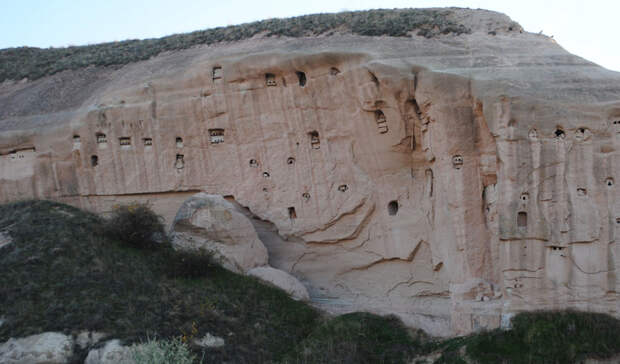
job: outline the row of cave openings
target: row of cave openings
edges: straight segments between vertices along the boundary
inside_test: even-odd
[[[224,129],[216,129],[209,129],[210,144],[220,144],[224,142]],[[119,145],[124,149],[130,148],[132,144],[131,141],[131,137],[119,137]],[[107,144],[108,140],[106,134],[102,133],[96,133],[96,140],[97,144],[102,145]],[[182,169],[184,166],[184,156],[181,154],[177,154],[175,164],[176,169]],[[148,137],[141,139],[146,150],[150,150],[153,145],[153,139]],[[74,149],[78,149],[81,145],[81,139],[79,135],[74,135],[73,137]],[[99,159],[97,155],[91,155],[91,166],[96,167],[99,163]],[[175,143],[177,148],[183,148],[183,137],[175,137]]]
[[[590,132],[588,128],[582,127],[578,127],[575,132],[575,139],[580,140],[585,140]],[[554,138],[561,140],[566,138],[566,134],[562,127],[558,126],[554,132]],[[538,138],[538,133],[536,129],[531,129],[528,134],[529,138],[534,140]],[[617,133],[620,133],[620,120],[616,120],[614,119],[611,123],[615,129]]]
[[[375,120],[380,134],[384,134],[388,132],[388,126],[386,116],[382,110],[374,111],[375,116]],[[265,82],[266,86],[277,86],[276,75],[272,73],[265,73]],[[296,71],[296,73],[300,87],[305,87],[307,81],[306,74],[302,71]],[[212,70],[212,78],[214,81],[222,78],[222,66],[215,66]],[[330,75],[334,76],[339,74],[340,72],[336,67],[331,67],[329,73]],[[379,83],[374,74],[371,74],[373,78],[375,83]],[[284,77],[282,78],[283,83],[286,86]]]
[[[219,144],[224,143],[224,129],[216,129],[209,129],[210,144]],[[318,131],[310,131],[308,135],[311,149],[319,150],[321,142]],[[119,137],[119,145],[123,148],[127,148],[131,147],[131,137]],[[184,168],[184,154],[177,154],[175,161],[175,168],[180,169]],[[96,140],[97,144],[107,144],[107,136],[103,133],[96,133]],[[153,138],[144,138],[142,139],[145,149],[150,149],[153,145]],[[73,136],[74,149],[80,147],[81,143],[79,134]],[[96,155],[91,155],[91,166],[96,167],[99,163],[99,157]],[[183,139],[180,137],[176,137],[175,142],[177,148],[183,148]],[[250,167],[260,167],[256,159],[252,159],[249,161]],[[295,158],[289,157],[287,160],[287,164],[291,165],[295,163]],[[263,176],[267,178],[269,177],[269,173],[264,171]]]
[[[575,140],[586,140],[590,132],[588,128],[582,127],[578,127],[575,132]],[[566,137],[566,133],[562,127],[557,127],[553,133],[553,138],[557,140],[564,140]],[[529,130],[528,135],[529,139],[533,140],[537,140],[539,136],[537,130],[534,128]],[[616,121],[611,122],[618,130],[620,133],[620,120]],[[515,121],[511,121],[508,126],[513,126]]]
[[[277,86],[276,75],[273,73],[265,73],[265,82],[266,86],[270,87]],[[298,83],[300,87],[305,87],[307,82],[307,78],[305,72],[301,71],[294,71],[298,79]],[[222,66],[214,66],[212,69],[212,80],[214,81],[222,79]],[[329,73],[330,75],[334,76],[339,74],[341,72],[336,68],[331,66]],[[285,78],[282,78],[283,85],[286,86],[286,82]]]
[[[517,227],[521,229],[527,228],[528,222],[527,215],[527,211],[519,211],[517,214]],[[523,192],[520,197],[521,204],[525,208],[529,199],[529,193]],[[582,197],[587,196],[587,189],[583,187],[577,187],[576,192],[577,196]],[[605,186],[609,188],[613,187],[615,183],[613,177],[607,177],[604,182]],[[620,224],[620,217],[616,219],[616,223]]]

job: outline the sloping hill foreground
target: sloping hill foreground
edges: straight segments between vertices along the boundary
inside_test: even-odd
[[[194,257],[173,252],[166,243],[137,244],[128,237],[118,239],[118,231],[101,217],[69,206],[47,201],[24,201],[0,206],[0,230],[14,240],[0,250],[0,341],[51,331],[75,335],[86,330],[106,333],[103,341],[114,338],[129,344],[155,337],[162,339],[184,336],[188,339],[211,334],[225,339],[225,346],[208,349],[192,347],[197,357],[208,363],[307,362],[388,363],[415,362],[414,358],[436,352],[440,362],[461,362],[463,354],[482,362],[569,362],[589,356],[609,357],[620,351],[620,321],[606,315],[569,312],[559,313],[531,313],[518,315],[513,319],[514,330],[498,331],[445,341],[433,341],[421,333],[406,329],[397,319],[362,313],[354,313],[332,318],[327,317],[304,303],[292,300],[283,291],[263,285],[254,279],[229,272],[211,263],[208,257]],[[75,351],[73,362],[82,363],[91,347]],[[162,228],[153,223],[154,230]]]

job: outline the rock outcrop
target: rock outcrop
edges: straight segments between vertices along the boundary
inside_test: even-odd
[[[293,298],[297,300],[302,300],[306,301],[310,299],[309,293],[303,284],[293,276],[283,271],[267,266],[263,266],[254,268],[248,271],[248,275],[255,277],[264,282],[275,286],[285,291]]]
[[[135,364],[135,360],[133,359],[132,348],[128,346],[121,345],[121,340],[111,340],[105,343],[101,348],[90,350],[83,364]]]
[[[268,254],[254,227],[246,215],[234,204],[217,195],[209,195],[205,193],[198,193],[183,203],[172,224],[170,235],[173,246],[177,249],[210,255],[215,262],[227,269],[240,274],[245,274],[258,278],[264,282],[282,289],[297,300],[309,300],[309,295],[305,286],[289,273],[268,266]]]
[[[17,339],[11,339],[4,343],[0,343],[0,363],[7,364],[63,364],[68,363],[73,353],[74,342],[72,337],[54,332],[48,332]]]
[[[172,224],[171,237],[173,245],[178,249],[193,251],[198,251],[202,250],[212,255],[214,260],[224,267],[236,273],[245,273],[253,268],[268,264],[268,253],[249,220],[242,214],[236,211],[233,205],[220,196],[200,193],[190,198],[182,204]]]
[[[181,203],[198,191],[232,197],[249,211],[254,225],[265,223],[258,234],[267,249],[269,264],[302,279],[314,304],[336,313],[360,310],[397,314],[407,323],[437,335],[461,334],[500,326],[502,318],[520,310],[573,308],[619,315],[620,217],[620,75],[568,53],[547,36],[528,33],[502,14],[451,8],[449,17],[471,31],[423,37],[373,37],[343,33],[302,38],[262,37],[172,52],[116,69],[96,68],[68,71],[34,81],[4,82],[0,87],[0,193],[3,202],[29,197],[54,199],[102,212],[121,202],[147,201],[171,223]],[[68,90],[82,79],[95,80],[78,95]],[[65,95],[52,104],[40,103],[48,95]],[[250,260],[241,270],[260,265]]]

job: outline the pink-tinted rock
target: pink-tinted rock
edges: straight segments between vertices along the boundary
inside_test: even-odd
[[[262,239],[268,251],[270,266],[293,274],[306,283],[313,303],[335,313],[359,310],[396,314],[408,323],[440,336],[500,326],[502,318],[520,310],[573,308],[619,315],[620,265],[620,175],[620,75],[572,55],[546,36],[523,32],[504,15],[485,11],[454,10],[452,17],[473,30],[470,34],[402,37],[366,37],[347,34],[302,38],[258,38],[173,52],[115,70],[93,69],[101,76],[77,102],[57,102],[53,110],[39,108],[40,96],[87,71],[70,71],[32,82],[0,84],[0,110],[32,110],[0,115],[0,196],[4,202],[28,197],[51,198],[104,213],[120,202],[147,201],[171,223],[182,202],[198,191],[233,197],[255,221],[270,224]],[[297,71],[305,73],[302,87]]]

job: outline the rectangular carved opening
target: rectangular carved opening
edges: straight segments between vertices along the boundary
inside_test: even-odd
[[[102,133],[97,133],[96,135],[96,139],[97,143],[101,144],[102,143],[107,143],[107,139],[106,134]]]
[[[289,207],[288,210],[289,218],[292,219],[296,219],[297,217],[295,209],[295,207]]]
[[[520,212],[518,212],[517,219],[517,226],[521,228],[523,227],[527,227],[527,213],[522,211]]]
[[[304,87],[307,81],[305,73],[301,71],[296,71],[297,76],[299,81],[299,85],[302,87]]]
[[[131,144],[131,138],[129,137],[120,137],[119,140],[119,144],[122,146],[130,146]]]
[[[222,77],[222,67],[220,66],[214,66],[212,70],[212,79],[214,80],[221,79]]]
[[[175,168],[178,169],[183,169],[184,167],[184,155],[180,154],[177,154],[176,157],[175,164]]]
[[[313,131],[309,133],[308,134],[310,138],[311,148],[314,149],[320,149],[320,141],[319,134],[317,131]]]
[[[275,77],[275,75],[271,73],[266,73],[265,75],[266,85],[269,86],[275,86],[277,85]]]
[[[145,146],[152,146],[152,138],[143,138],[144,147]]]
[[[209,129],[209,133],[210,139],[211,144],[216,144],[223,143],[224,141],[224,129]]]

